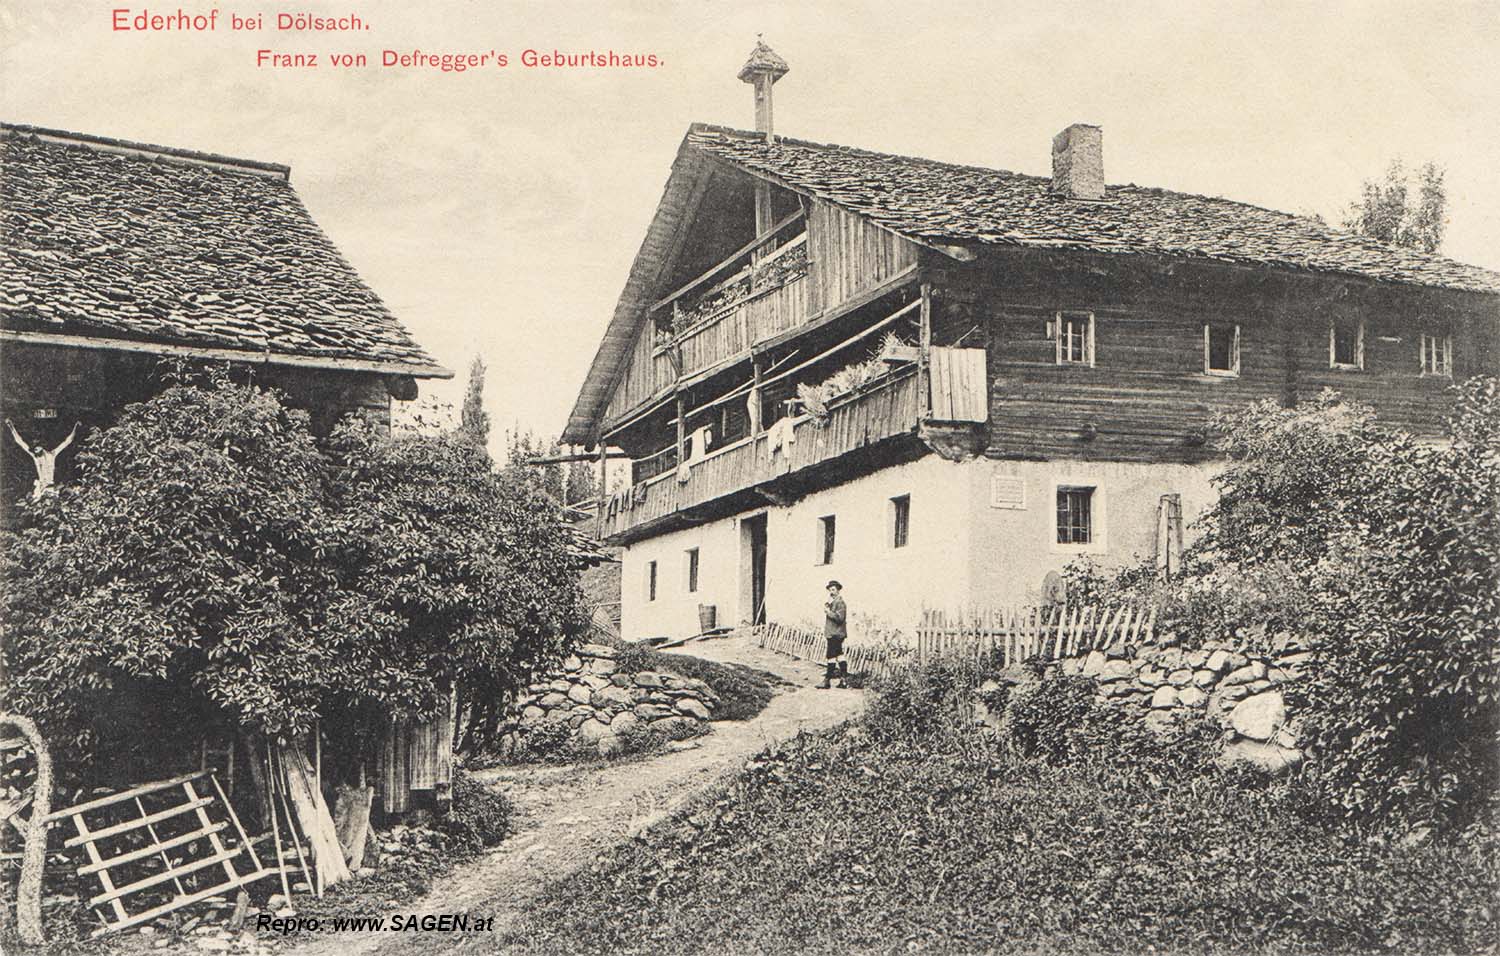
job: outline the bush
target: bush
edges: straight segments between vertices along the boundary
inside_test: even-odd
[[[465,853],[475,853],[498,844],[511,834],[512,807],[508,799],[499,791],[485,785],[463,771],[456,771],[453,779],[450,810],[436,821],[436,828],[449,837],[455,850]]]
[[[1083,753],[1081,732],[1087,719],[1095,708],[1096,683],[1092,678],[1074,675],[1049,677],[1036,681],[1025,682],[1012,689],[1005,709],[1002,730],[1023,756],[1038,757],[1057,762],[1068,762]]]
[[[953,660],[939,660],[898,667],[891,675],[876,682],[874,694],[868,705],[863,724],[876,740],[928,741],[965,732],[970,724],[970,705],[983,676],[980,666],[974,662]]]
[[[328,754],[336,769],[350,769],[361,745],[393,716],[429,714],[456,688],[463,697],[505,697],[542,663],[556,658],[583,621],[571,540],[555,504],[528,489],[510,488],[495,477],[484,454],[455,435],[387,436],[360,422],[346,421],[323,445],[313,440],[305,413],[285,407],[278,395],[214,371],[197,384],[176,384],[150,400],[125,407],[114,425],[85,437],[78,455],[80,475],[55,493],[18,507],[22,526],[0,540],[0,621],[5,629],[10,708],[34,716],[54,745],[65,775],[142,777],[182,727],[291,736],[308,729],[315,718],[353,754]]]
[[[1396,826],[1464,824],[1484,812],[1500,768],[1500,574],[1500,393],[1494,378],[1474,378],[1458,387],[1446,445],[1421,444],[1404,432],[1380,428],[1369,411],[1326,392],[1312,402],[1289,409],[1262,401],[1219,421],[1230,466],[1216,480],[1221,495],[1199,523],[1200,537],[1185,556],[1183,575],[1166,586],[1131,571],[1112,581],[1083,567],[1073,574],[1086,593],[1131,593],[1160,603],[1162,627],[1185,629],[1187,637],[1237,637],[1263,653],[1278,630],[1309,636],[1319,648],[1318,660],[1287,693],[1312,759],[1299,781],[1311,807]]]

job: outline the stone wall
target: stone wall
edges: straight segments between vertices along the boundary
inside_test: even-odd
[[[619,664],[617,648],[601,644],[585,644],[563,662],[561,668],[534,684],[513,705],[501,744],[501,753],[508,756],[524,746],[529,735],[545,725],[552,732],[565,725],[578,750],[590,749],[607,756],[628,749],[627,742],[630,737],[652,731],[672,740],[698,735],[721,701],[706,682],[665,671],[626,672]]]
[[[1295,724],[1289,717],[1283,693],[1286,685],[1300,678],[1313,659],[1313,652],[1306,640],[1284,632],[1270,638],[1268,653],[1248,653],[1241,643],[1210,641],[1197,650],[1180,647],[1175,634],[1165,634],[1154,643],[1136,647],[1120,644],[1061,662],[1062,673],[1089,676],[1097,682],[1100,698],[1136,710],[1149,726],[1163,727],[1183,716],[1205,715],[1225,728],[1226,738],[1220,761],[1227,764],[1241,763],[1272,771],[1288,770],[1303,760]]]

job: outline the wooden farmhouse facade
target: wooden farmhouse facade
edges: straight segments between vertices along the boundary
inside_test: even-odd
[[[74,446],[62,446],[76,426],[79,438],[112,422],[125,405],[146,399],[163,387],[163,359],[180,359],[190,364],[223,363],[283,392],[289,403],[309,411],[314,432],[322,436],[350,412],[389,426],[392,400],[414,400],[418,380],[453,377],[418,345],[317,225],[290,184],[289,167],[68,132],[0,124],[0,408],[32,448],[59,449],[50,467],[57,482],[71,478]],[[394,727],[383,743],[377,784],[385,811],[404,810],[414,791],[445,787],[451,778],[451,719]],[[0,458],[0,501],[8,517],[16,501],[32,491],[39,472],[30,452],[5,433]]]
[[[843,582],[852,628],[911,628],[922,608],[1036,600],[1065,563],[1088,554],[1106,563],[1173,554],[1183,528],[1212,501],[1216,465],[1208,425],[1213,413],[1267,397],[1291,405],[1330,387],[1420,435],[1438,435],[1453,381],[1498,370],[1500,274],[1343,232],[1317,221],[1231,201],[1149,188],[1105,185],[1099,128],[1071,125],[1052,142],[1053,176],[1037,177],[782,138],[771,128],[770,90],[787,67],[762,45],[740,76],[757,88],[757,132],[694,124],[681,144],[659,206],[565,430],[564,441],[630,457],[631,487],[602,503],[600,537],[622,548],[622,630],[627,639],[698,632],[701,605],[713,605],[717,622],[818,622],[826,580]]]

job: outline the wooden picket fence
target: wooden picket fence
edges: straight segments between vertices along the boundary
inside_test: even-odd
[[[790,656],[821,664],[826,658],[826,638],[819,632],[790,625],[769,623],[753,627],[753,632],[758,646]],[[898,665],[899,661],[883,648],[852,642],[845,644],[844,651],[851,673],[880,677],[888,676]]]
[[[922,661],[961,658],[987,658],[1003,667],[1031,659],[1057,660],[1118,643],[1143,643],[1153,640],[1157,609],[1137,606],[1102,607],[1059,604],[977,608],[968,608],[958,612],[924,609],[917,631],[917,660]]]

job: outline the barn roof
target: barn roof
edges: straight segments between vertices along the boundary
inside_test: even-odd
[[[1299,268],[1394,282],[1500,294],[1500,273],[1432,254],[1360,236],[1313,219],[1230,200],[1133,185],[1107,186],[1103,202],[1069,200],[1052,194],[1050,178],[783,138],[768,144],[760,134],[696,123],[688,132],[686,144],[802,193],[816,195],[914,239],[953,243],[1064,248],[1111,254],[1147,254]]]
[[[315,222],[290,184],[286,166],[27,126],[0,124],[4,177],[0,198],[0,323],[8,333],[66,342],[70,337],[201,348],[218,354],[253,353],[263,360],[357,368],[424,377],[451,377],[411,337]]]
[[[1470,292],[1500,294],[1500,273],[1347,232],[1314,219],[1225,199],[1132,185],[1107,186],[1104,201],[1071,200],[1053,195],[1050,178],[779,137],[770,143],[759,133],[695,122],[685,136],[663,199],[564,432],[564,442],[590,443],[639,326],[668,231],[680,217],[687,170],[698,160],[718,161],[803,194],[823,199],[917,242],[941,246],[1040,248],[1126,255],[1150,255],[1294,269]]]

